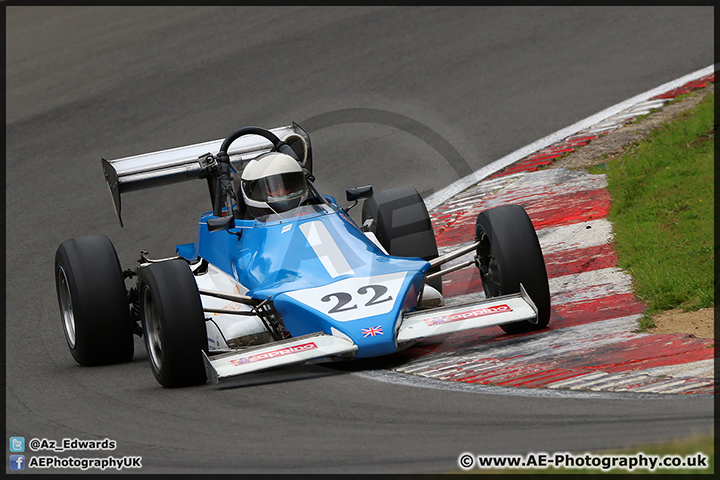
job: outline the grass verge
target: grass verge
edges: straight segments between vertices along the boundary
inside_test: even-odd
[[[613,223],[619,266],[632,276],[635,294],[648,307],[641,322],[641,329],[652,326],[651,316],[657,312],[678,308],[689,311],[712,307],[714,299],[714,94],[710,94],[697,106],[657,129],[623,155],[606,163],[606,172],[612,202],[608,218]]]

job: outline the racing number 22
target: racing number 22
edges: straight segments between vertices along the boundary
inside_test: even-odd
[[[351,294],[343,292],[338,292],[326,295],[320,299],[323,302],[330,302],[334,297],[337,301],[336,305],[331,308],[328,312],[330,314],[352,310],[357,308],[357,304],[350,306],[345,306],[353,301],[353,297]],[[373,295],[371,299],[365,303],[366,307],[386,302],[392,300],[392,296],[390,295],[381,299],[381,297],[389,290],[384,285],[369,285],[358,288],[357,292],[358,294],[363,296],[368,294],[368,290],[373,289]]]

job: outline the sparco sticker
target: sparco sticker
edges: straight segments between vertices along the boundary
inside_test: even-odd
[[[481,308],[465,312],[461,312],[450,315],[439,316],[424,320],[428,326],[433,326],[457,321],[475,318],[484,316],[513,311],[508,305],[503,304],[498,306],[488,307]]]
[[[318,348],[314,342],[310,342],[305,344],[293,346],[271,351],[248,356],[237,359],[231,360],[230,363],[235,366],[238,366],[253,362],[266,360],[291,354],[314,349]]]

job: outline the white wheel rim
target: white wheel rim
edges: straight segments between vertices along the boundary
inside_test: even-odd
[[[158,372],[162,369],[162,354],[161,325],[155,307],[152,295],[148,286],[143,289],[142,303],[143,307],[143,316],[145,324],[145,330],[144,334],[146,335],[148,351],[151,361]]]
[[[58,266],[58,289],[61,313],[63,321],[63,326],[67,341],[70,347],[74,349],[76,345],[76,333],[72,299],[66,274],[62,266]]]

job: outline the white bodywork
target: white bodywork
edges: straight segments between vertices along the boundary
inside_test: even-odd
[[[209,350],[233,348],[253,344],[259,344],[272,341],[272,337],[267,330],[259,317],[255,316],[215,313],[206,313],[206,325]],[[208,290],[239,295],[243,295],[248,291],[232,277],[209,263],[206,273],[195,275],[195,279],[199,289]],[[250,312],[251,308],[246,305],[206,295],[201,295],[202,304],[204,309],[225,310],[229,312],[238,311]]]

